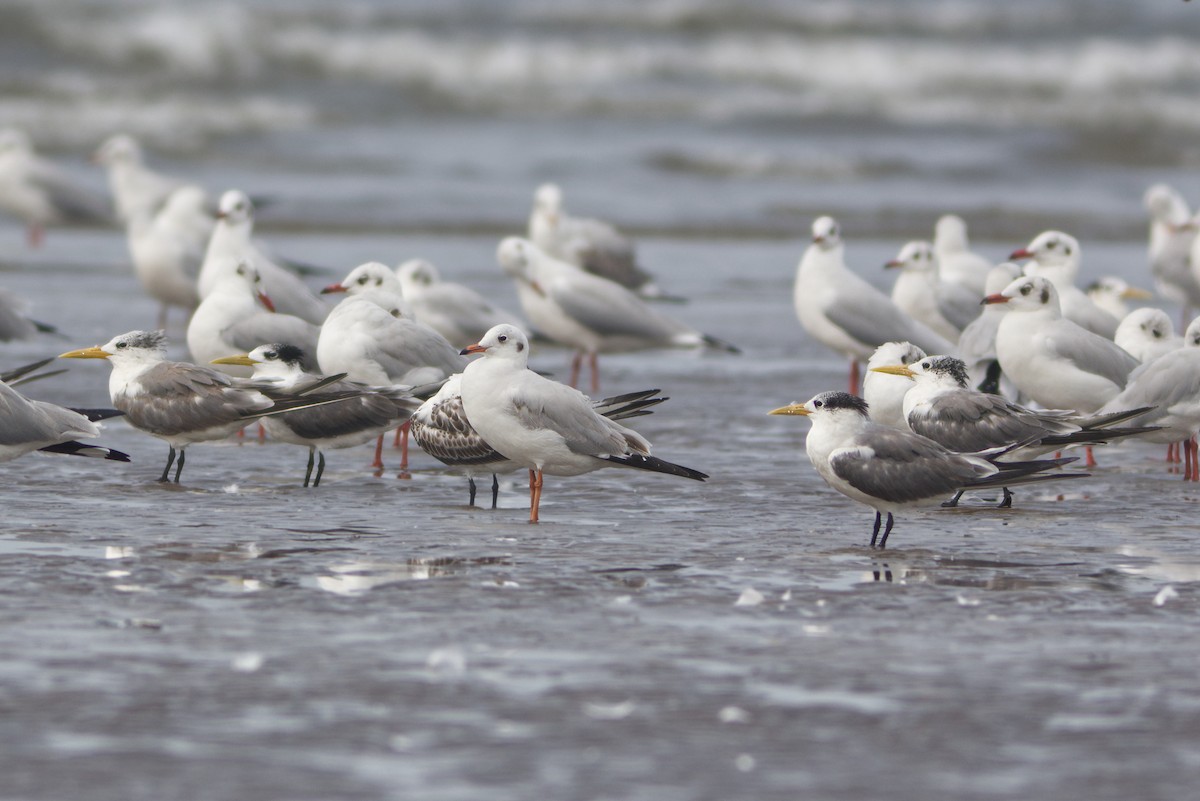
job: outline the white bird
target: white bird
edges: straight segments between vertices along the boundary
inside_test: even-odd
[[[637,264],[633,242],[610,224],[596,219],[571,217],[563,207],[562,190],[556,184],[546,183],[537,188],[528,227],[528,239],[549,255],[575,265],[588,272],[615,282],[645,298],[652,299],[668,299],[649,274]]]
[[[245,352],[263,343],[282,342],[296,346],[305,354],[304,369],[313,370],[317,368],[315,354],[321,329],[301,318],[277,311],[272,298],[263,290],[263,283],[257,271],[244,261],[222,258],[209,265],[214,283],[210,292],[195,310],[187,328],[187,345],[193,361],[199,364],[208,364],[221,357]],[[247,366],[227,366],[221,370],[231,375],[245,377],[254,372]]]
[[[970,250],[966,223],[960,216],[948,214],[939,218],[935,225],[933,247],[937,258],[940,276],[943,281],[960,285],[978,296],[983,296],[987,274],[994,264],[990,260]]]
[[[178,306],[190,314],[200,302],[196,282],[215,220],[207,209],[208,198],[203,188],[185,184],[169,196],[156,214],[133,218],[127,225],[127,243],[136,275],[147,294],[160,303],[159,328],[165,327],[169,308]]]
[[[51,325],[34,320],[28,316],[29,304],[26,300],[7,290],[0,289],[0,342],[22,339],[28,339],[39,333],[56,333],[57,329]]]
[[[1152,360],[1183,345],[1183,338],[1175,335],[1173,324],[1169,315],[1161,309],[1149,307],[1133,310],[1121,321],[1114,338],[1114,343],[1129,353],[1140,362],[1144,363]]]
[[[76,439],[97,437],[101,432],[96,415],[88,416],[82,413],[46,402],[28,399],[0,379],[0,462],[7,462],[34,451],[55,454],[77,455],[129,462],[129,456],[115,449],[81,443]]]
[[[206,367],[166,360],[166,337],[162,332],[133,331],[113,338],[104,345],[63,353],[60,358],[106,358],[112,366],[109,387],[112,403],[132,426],[165,441],[169,447],[169,457],[159,481],[166,483],[178,452],[174,482],[179,483],[187,447],[194,443],[223,439],[239,430],[249,421],[318,403],[304,398],[272,398],[252,388],[235,384],[229,376]]]
[[[181,180],[158,173],[145,166],[142,149],[137,140],[126,134],[116,134],[105,140],[93,154],[93,161],[106,169],[109,185],[118,218],[126,224],[136,219],[151,217],[156,214],[172,193],[185,183]]]
[[[296,316],[316,325],[322,324],[329,310],[319,297],[311,291],[299,277],[274,262],[263,253],[253,241],[253,206],[248,196],[239,190],[229,190],[221,196],[218,208],[217,221],[208,244],[198,280],[198,291],[202,300],[211,292],[219,273],[219,265],[226,259],[246,262],[260,273],[266,293],[270,296],[278,311]]]
[[[891,293],[892,301],[904,312],[951,342],[957,341],[962,330],[980,314],[982,293],[977,293],[959,284],[940,280],[937,260],[932,245],[923,241],[911,241],[902,246],[896,257],[886,263],[885,268],[900,270]]]
[[[412,259],[396,267],[400,293],[411,308],[416,319],[438,331],[454,346],[460,348],[478,341],[487,330],[500,323],[518,324],[519,316],[497,306],[481,294],[465,285],[441,280],[439,271],[434,265],[424,259]]]
[[[587,357],[591,370],[593,392],[599,387],[597,355],[603,353],[662,348],[706,348],[737,352],[736,348],[653,309],[635,294],[617,283],[586,272],[572,264],[550,256],[528,240],[510,236],[500,243],[496,254],[501,267],[516,281],[519,299],[526,317],[539,332],[554,341],[573,347],[576,351],[572,364],[571,386],[577,383],[583,357]]]
[[[214,359],[214,364],[248,366],[252,368],[254,381],[269,381],[282,393],[302,393],[305,398],[313,400],[338,400],[342,402],[303,408],[264,418],[263,425],[270,436],[279,441],[306,446],[310,451],[303,487],[318,487],[325,468],[324,450],[352,447],[368,442],[408,420],[421,401],[397,387],[375,388],[345,380],[322,384],[318,390],[305,389],[322,380],[321,376],[305,372],[306,356],[302,349],[290,344],[276,343],[258,346],[248,353]],[[317,461],[314,478],[314,456]]]
[[[574,389],[545,378],[528,369],[528,339],[516,326],[500,325],[490,330],[482,339],[462,352],[484,356],[470,363],[463,372],[461,387],[463,408],[471,425],[495,450],[530,471],[530,523],[537,523],[544,475],[573,476],[612,466],[637,468],[699,480],[707,479],[706,474],[650,456],[650,443],[639,434],[598,414],[587,396]]]
[[[1067,233],[1051,230],[1039,234],[1024,248],[1018,249],[1011,254],[1010,259],[1030,259],[1023,269],[1026,275],[1045,277],[1053,283],[1057,291],[1063,316],[1092,332],[1112,340],[1120,320],[1101,309],[1076,285],[1081,263],[1081,251],[1078,241]]]
[[[820,477],[834,490],[876,510],[870,547],[885,547],[894,523],[894,514],[912,508],[935,505],[962,490],[1002,487],[1064,477],[1068,474],[1039,475],[1044,471],[1060,466],[1065,460],[1048,460],[1007,464],[999,459],[1004,450],[970,454],[956,454],[924,436],[872,422],[865,400],[845,392],[823,392],[804,403],[795,403],[772,410],[769,414],[807,416],[813,424],[806,438],[806,453]],[[887,513],[886,525],[880,538],[882,514]]]
[[[878,346],[891,341],[910,342],[929,353],[954,353],[954,344],[901,311],[889,297],[846,267],[840,228],[832,217],[821,216],[812,223],[812,242],[806,249],[798,265],[794,289],[794,305],[799,322],[813,338],[850,360],[850,385],[853,395],[858,389],[858,362],[867,360]]]
[[[907,427],[904,418],[904,397],[913,386],[912,381],[904,377],[877,371],[876,368],[892,365],[908,365],[926,357],[925,351],[907,342],[889,342],[879,346],[867,361],[867,370],[863,378],[863,398],[867,402],[871,419],[880,424],[902,429]]]
[[[412,436],[424,451],[468,478],[469,505],[474,505],[476,494],[475,476],[492,473],[492,509],[497,508],[498,490],[497,474],[506,473],[520,469],[520,465],[502,456],[478,434],[468,421],[463,407],[461,393],[461,373],[446,380],[437,394],[427,400],[413,415],[411,421]],[[665,401],[664,397],[653,397],[659,391],[655,389],[608,398],[592,403],[597,412],[613,421],[652,413],[648,409]]]
[[[903,401],[903,415],[905,427],[955,452],[968,453],[1019,446],[1009,453],[1026,458],[1081,445],[1090,446],[1144,433],[1146,428],[1114,428],[1115,424],[1146,410],[1142,409],[1127,414],[1085,418],[1063,410],[1032,410],[997,395],[982,392],[968,387],[968,374],[964,363],[955,357],[935,355],[907,364],[894,363],[871,368],[882,374],[904,378],[913,382]],[[1005,487],[1002,508],[1011,505],[1011,494]]]
[[[1102,276],[1087,286],[1086,293],[1091,301],[1100,308],[1119,320],[1123,319],[1130,313],[1128,302],[1134,300],[1148,301],[1153,299],[1152,293],[1138,287],[1132,286],[1122,278],[1115,276]]]
[[[1049,279],[1033,276],[1019,278],[999,293],[987,296],[984,301],[989,304],[1006,303],[1007,310],[1001,319],[996,338],[997,355],[1002,370],[1027,397],[1043,407],[1073,410],[1085,414],[1093,413],[1122,391],[1131,371],[1138,366],[1137,360],[1110,340],[1086,330],[1063,316],[1055,286]]]
[[[26,225],[28,243],[32,248],[42,245],[45,227],[72,224],[105,224],[111,222],[111,209],[102,197],[35,152],[28,136],[22,131],[12,128],[0,129],[0,210],[12,215]]]
[[[1170,302],[1181,306],[1183,319],[1187,319],[1191,309],[1200,308],[1200,283],[1194,266],[1197,255],[1193,244],[1196,238],[1196,226],[1191,221],[1191,212],[1187,202],[1176,190],[1165,184],[1154,184],[1144,192],[1143,203],[1150,216],[1148,244],[1148,255],[1150,270],[1157,292]]]
[[[1013,399],[1019,394],[1009,380],[1003,376],[996,353],[996,336],[1005,305],[983,304],[980,316],[963,330],[958,342],[958,351],[967,367],[970,385],[983,391]],[[986,295],[998,294],[1023,274],[1019,266],[1007,261],[994,267],[989,271],[985,287]]]
[[[1131,374],[1124,390],[1101,407],[1100,414],[1153,406],[1153,410],[1137,419],[1140,425],[1159,426],[1160,430],[1143,435],[1143,440],[1171,445],[1182,442],[1185,459],[1184,480],[1200,481],[1200,460],[1197,453],[1196,435],[1200,428],[1200,317],[1189,325],[1184,336],[1184,345],[1140,366]]]

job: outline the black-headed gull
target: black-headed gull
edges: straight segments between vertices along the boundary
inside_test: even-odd
[[[463,371],[461,391],[465,416],[481,437],[498,452],[530,471],[530,523],[537,523],[544,475],[575,476],[606,467],[630,467],[703,481],[709,476],[704,473],[650,456],[650,444],[643,436],[597,413],[590,399],[579,391],[543,377],[528,368],[528,337],[517,327],[505,324],[494,327],[477,343],[463,350],[464,354],[483,354]]]
[[[554,341],[575,348],[570,384],[576,386],[583,358],[587,357],[591,370],[593,392],[599,388],[597,354],[602,353],[664,348],[706,348],[737,353],[735,347],[657,311],[628,289],[612,281],[586,272],[574,265],[548,255],[531,241],[517,237],[509,237],[500,242],[497,258],[503,270],[516,280],[519,300],[526,317],[539,333]]]
[[[1029,259],[1024,268],[1025,274],[1049,279],[1056,288],[1063,316],[1094,333],[1112,339],[1119,323],[1117,318],[1101,309],[1076,285],[1081,265],[1081,246],[1076,238],[1061,231],[1049,230],[1037,235],[1028,245],[1013,252],[1010,257],[1014,260]]]
[[[813,338],[850,360],[850,386],[852,394],[858,392],[858,362],[867,360],[879,345],[893,341],[911,342],[929,353],[953,353],[955,344],[902,312],[889,297],[853,272],[846,265],[840,227],[832,217],[822,215],[812,223],[812,242],[806,249],[798,265],[794,288],[794,305],[799,322]]]
[[[869,547],[885,547],[894,523],[894,514],[912,508],[935,505],[963,490],[995,488],[1086,474],[1044,474],[1073,459],[1059,459],[1007,464],[998,458],[1003,453],[958,454],[912,431],[895,429],[871,421],[865,400],[845,392],[823,392],[804,403],[795,403],[772,410],[769,414],[805,416],[813,423],[805,444],[810,461],[823,480],[836,491],[875,510],[875,520]],[[886,526],[880,535],[882,515],[886,513]]]
[[[892,287],[891,298],[898,307],[912,318],[924,324],[950,342],[956,342],[962,330],[980,314],[982,293],[976,293],[959,284],[943,281],[939,276],[937,260],[931,243],[917,240],[909,242],[902,246],[895,257],[884,264],[886,268],[900,271]]]
[[[1003,375],[996,354],[996,334],[1006,306],[994,304],[983,304],[982,314],[964,329],[958,340],[958,352],[967,367],[970,386],[983,391],[1015,399],[1019,393]],[[1014,263],[1006,262],[995,266],[989,271],[985,285],[986,295],[997,294],[1022,275],[1022,269]]]
[[[1150,307],[1132,310],[1122,319],[1114,337],[1114,342],[1144,364],[1168,352],[1183,346],[1183,338],[1175,334],[1174,326],[1169,315],[1161,309]]]

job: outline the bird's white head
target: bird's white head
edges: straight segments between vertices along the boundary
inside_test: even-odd
[[[1013,252],[1010,259],[1032,259],[1025,272],[1035,272],[1041,268],[1068,268],[1072,281],[1077,271],[1081,256],[1078,240],[1065,232],[1051,230],[1043,232],[1033,239],[1026,247]]]
[[[522,364],[527,362],[529,345],[527,335],[519,328],[510,324],[500,324],[493,327],[476,343],[460,351],[461,355],[481,354],[489,358],[500,358],[516,361]]]
[[[1001,293],[991,294],[982,299],[984,304],[1006,304],[1009,311],[1031,311],[1048,310],[1056,316],[1062,315],[1058,293],[1050,279],[1038,276],[1026,276],[1013,281]]]
[[[562,193],[560,187],[553,183],[545,183],[538,187],[534,196],[534,207],[536,211],[554,217],[560,213],[562,204]]]
[[[413,259],[400,264],[396,269],[395,273],[400,283],[403,294],[408,295],[412,290],[429,287],[439,282],[440,276],[436,267],[428,261],[423,259]]]
[[[217,218],[228,225],[234,226],[253,222],[253,206],[248,196],[240,190],[232,189],[222,194],[219,200]]]
[[[396,295],[402,295],[401,284],[395,273],[386,265],[380,262],[367,262],[356,267],[340,282],[326,287],[322,290],[322,294],[344,292],[350,295],[357,295],[375,292],[384,292]]]
[[[1159,183],[1148,187],[1143,196],[1143,202],[1145,207],[1154,221],[1176,225],[1185,224],[1190,215],[1187,203],[1177,191],[1168,185]]]
[[[1127,336],[1136,337],[1146,341],[1162,341],[1174,336],[1174,327],[1171,318],[1166,312],[1160,309],[1147,307],[1134,310],[1124,317],[1118,327],[1115,338],[1118,343]]]
[[[246,354],[224,357],[212,360],[211,364],[249,366],[254,368],[254,378],[271,378],[286,379],[295,377],[303,372],[302,364],[305,354],[298,346],[282,343],[260,345]]]
[[[868,403],[860,397],[844,392],[832,391],[818,394],[805,403],[794,403],[769,411],[770,415],[798,415],[812,418],[815,424],[819,420],[836,421],[860,421],[868,419]]]
[[[947,214],[940,217],[935,224],[934,235],[934,246],[938,253],[964,252],[969,249],[968,235],[966,222],[956,214]]]
[[[117,336],[103,345],[60,354],[59,358],[92,358],[111,359],[115,363],[119,361],[131,362],[148,361],[158,361],[164,359],[166,354],[166,336],[164,331],[146,331],[136,330]]]
[[[897,268],[907,271],[925,273],[937,273],[937,262],[932,244],[926,241],[912,241],[907,243],[901,248],[896,257],[886,263],[885,268]]]
[[[503,271],[512,277],[518,279],[531,280],[533,256],[536,246],[529,240],[519,237],[506,237],[499,245],[497,249],[497,260]]]
[[[842,244],[840,227],[835,219],[830,216],[820,216],[812,224],[812,242],[822,250],[831,250]]]
[[[909,365],[921,359],[925,358],[926,354],[921,348],[909,342],[889,342],[878,346],[869,359],[867,365],[868,369],[890,365]]]
[[[969,377],[965,363],[956,357],[945,355],[926,356],[908,365],[895,365],[873,368],[877,371],[897,375],[904,375],[919,383],[931,383],[941,386],[956,388],[964,388],[968,386]]]
[[[142,153],[140,145],[132,136],[125,134],[115,134],[106,139],[95,151],[92,158],[95,163],[108,167],[119,165],[133,165],[142,163]]]

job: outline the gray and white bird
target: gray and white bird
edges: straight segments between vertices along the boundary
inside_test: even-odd
[[[153,217],[161,208],[171,194],[186,183],[182,180],[152,170],[145,165],[141,145],[135,138],[127,134],[116,134],[103,141],[93,154],[92,160],[105,168],[116,214],[119,220],[127,225],[133,220]]]
[[[1188,203],[1177,190],[1165,184],[1156,184],[1147,188],[1143,196],[1143,203],[1150,216],[1148,243],[1148,260],[1156,291],[1166,300],[1181,307],[1183,320],[1188,319],[1191,310],[1200,308],[1200,282],[1194,268],[1196,229]]]
[[[685,323],[662,314],[624,286],[587,272],[574,265],[547,254],[531,241],[517,237],[508,237],[501,242],[496,253],[501,268],[515,280],[522,309],[526,317],[539,333],[554,341],[575,348],[570,385],[576,386],[584,357],[590,364],[593,392],[599,388],[598,354],[664,348],[703,348],[737,353],[737,348],[702,332]]]
[[[27,134],[15,128],[0,129],[0,209],[21,221],[27,227],[27,240],[30,247],[39,247],[43,241],[45,228],[59,225],[108,224],[112,219],[111,209],[103,197],[47,159],[37,154]]]
[[[907,427],[904,418],[904,398],[913,385],[912,381],[905,377],[878,371],[874,368],[897,365],[908,365],[928,356],[925,352],[908,342],[889,342],[878,347],[867,362],[867,369],[863,377],[863,398],[867,403],[871,419],[880,424],[902,429]]]
[[[590,399],[577,390],[538,375],[528,368],[529,343],[525,333],[513,325],[499,325],[490,330],[480,341],[463,350],[463,354],[482,354],[482,358],[468,364],[461,378],[461,396],[466,418],[482,439],[507,458],[530,471],[530,523],[537,523],[544,475],[576,476],[606,467],[625,467],[669,474],[700,481],[709,477],[704,473],[659,459],[650,454],[650,444],[643,436],[597,413]]]
[[[943,281],[960,285],[977,296],[982,296],[987,275],[993,264],[990,260],[970,250],[966,221],[957,215],[947,214],[940,217],[935,224],[933,247],[938,263],[940,276]]]
[[[215,220],[207,208],[208,198],[203,188],[186,184],[171,193],[157,212],[136,217],[126,224],[126,239],[135,273],[145,292],[160,303],[159,328],[165,327],[169,308],[178,307],[190,314],[199,303],[197,280]]]
[[[478,292],[466,285],[442,280],[438,269],[425,259],[413,259],[403,263],[395,269],[400,294],[411,307],[415,319],[431,327],[447,339],[451,344],[460,349],[479,340],[491,328],[500,323],[519,324],[519,316],[498,306]]]
[[[885,264],[885,268],[900,270],[891,292],[892,301],[903,311],[951,342],[956,342],[964,328],[980,314],[982,293],[977,293],[957,283],[944,281],[940,278],[937,260],[932,244],[924,241],[911,241],[902,246],[896,256]]]
[[[281,343],[260,345],[248,353],[228,356],[213,360],[214,364],[247,366],[253,369],[253,380],[271,382],[274,391],[286,394],[298,393],[310,400],[341,401],[297,409],[264,418],[263,424],[268,434],[276,440],[308,447],[309,455],[303,487],[318,487],[325,468],[324,450],[346,448],[364,444],[405,422],[422,402],[400,387],[371,387],[346,380],[324,383],[316,390],[306,389],[321,381],[322,377],[305,371],[306,354],[297,346]]]
[[[1013,260],[1029,259],[1024,268],[1025,275],[1045,277],[1053,283],[1057,291],[1063,316],[1088,330],[1112,340],[1120,320],[1099,308],[1076,284],[1079,275],[1081,262],[1081,248],[1076,238],[1060,231],[1049,230],[1037,235],[1028,245],[1013,252],[1009,258]]]
[[[609,223],[596,219],[572,217],[564,208],[562,190],[557,184],[548,183],[537,187],[528,227],[528,238],[548,255],[575,265],[589,273],[613,281],[647,299],[677,299],[667,297],[654,280],[637,262],[634,243]]]
[[[1166,312],[1157,308],[1147,307],[1132,311],[1122,319],[1114,337],[1115,344],[1124,349],[1140,362],[1144,363],[1152,360],[1183,345],[1183,338],[1174,333],[1174,327],[1170,317]]]
[[[853,395],[858,392],[858,362],[867,360],[878,346],[891,341],[909,342],[929,353],[953,353],[955,344],[900,310],[889,297],[853,272],[846,265],[840,227],[832,217],[822,215],[812,223],[812,242],[806,249],[798,265],[794,288],[794,303],[798,320],[811,337],[850,360],[850,387]]]
[[[869,547],[885,547],[894,524],[894,515],[908,509],[937,505],[961,490],[997,488],[1085,474],[1045,474],[1074,459],[1055,459],[1007,464],[999,458],[1005,449],[969,454],[956,453],[912,431],[895,429],[871,421],[865,400],[845,392],[823,392],[803,403],[794,403],[773,410],[768,414],[805,416],[813,423],[806,439],[806,453],[820,477],[834,490],[875,510],[875,520]],[[887,515],[885,528],[879,536],[883,514]]]
[[[1120,320],[1125,318],[1130,312],[1129,301],[1151,301],[1154,297],[1151,292],[1131,285],[1119,276],[1101,276],[1086,287],[1085,292],[1095,305]]]
[[[115,337],[105,344],[61,354],[60,358],[108,359],[112,367],[109,383],[110,396],[114,407],[125,414],[125,419],[134,427],[166,442],[169,447],[168,460],[159,481],[166,483],[178,453],[174,482],[178,484],[184,463],[186,448],[191,444],[222,439],[236,432],[252,420],[322,402],[299,398],[270,397],[255,389],[237,384],[229,376],[209,368],[189,363],[169,361],[166,357],[166,336],[160,331],[133,331]]]
[[[994,304],[983,304],[980,316],[964,329],[958,340],[958,352],[967,367],[970,385],[977,389],[1015,399],[1019,393],[1009,380],[1003,376],[996,353],[996,335],[1006,306]],[[985,285],[986,295],[997,294],[1022,275],[1022,269],[1009,261],[995,266],[989,271]]]
[[[46,323],[40,322],[28,316],[29,304],[26,300],[7,290],[0,289],[0,342],[31,338],[38,333],[57,333],[56,327]]]
[[[95,457],[116,461],[129,462],[131,457],[120,451],[105,447],[81,443],[76,440],[99,436],[101,428],[97,421],[99,414],[87,414],[50,403],[27,398],[0,379],[0,462],[6,462],[35,451],[46,453]]]

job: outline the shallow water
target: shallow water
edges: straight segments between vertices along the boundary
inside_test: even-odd
[[[466,483],[418,452],[402,476],[393,451],[383,475],[370,474],[368,447],[332,452],[321,488],[302,490],[303,449],[247,439],[191,448],[181,487],[157,485],[165,447],[115,421],[102,440],[133,454],[133,464],[32,456],[0,466],[0,621],[0,770],[11,798],[168,799],[442,799],[961,798],[1114,799],[1188,797],[1200,772],[1197,615],[1195,519],[1200,490],[1167,473],[1158,447],[1129,444],[1105,449],[1093,478],[1023,489],[1013,510],[997,511],[976,497],[963,508],[904,515],[885,553],[866,549],[871,513],[825,488],[803,456],[804,421],[766,416],[767,409],[844,384],[844,364],[805,339],[792,313],[789,286],[802,241],[649,239],[642,244],[647,264],[692,302],[669,310],[744,348],[743,356],[651,353],[601,358],[605,393],[660,386],[672,400],[636,424],[663,457],[713,474],[705,484],[618,470],[546,482],[541,525],[529,526],[520,476],[503,479],[499,510],[466,508]],[[22,363],[152,324],[156,311],[123,268],[120,237],[104,232],[63,232],[26,268],[0,277],[68,335],[3,346],[4,364]],[[267,235],[280,249],[329,266],[421,255],[505,300],[513,294],[492,264],[492,237],[313,235]],[[26,387],[30,394],[70,404],[103,405],[109,368],[101,362],[63,362],[69,372]],[[1134,265],[1142,246],[1129,242],[1090,249],[1097,270]],[[851,245],[854,263],[871,276],[894,244],[875,240]],[[564,375],[568,354],[549,349],[535,351],[535,366]],[[21,232],[8,228],[4,245],[18,247]]]

